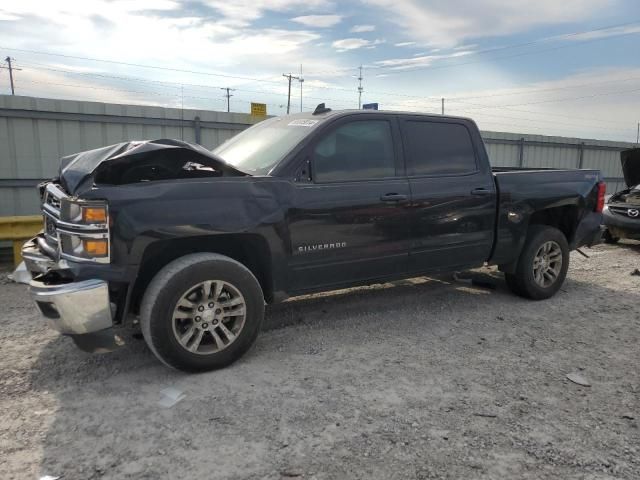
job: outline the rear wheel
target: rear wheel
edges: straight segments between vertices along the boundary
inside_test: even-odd
[[[534,225],[529,229],[529,233],[519,259],[515,273],[511,274],[505,274],[505,280],[510,289],[518,295],[535,300],[545,299],[554,295],[560,288],[565,279],[569,264],[569,250],[566,238],[562,232],[553,227],[541,225]]]
[[[259,283],[251,271],[235,260],[218,254],[202,253],[184,256],[165,266],[154,278],[147,289],[141,307],[141,325],[144,338],[155,355],[168,366],[189,372],[211,370],[229,365],[249,349],[257,337],[264,314],[264,299]]]

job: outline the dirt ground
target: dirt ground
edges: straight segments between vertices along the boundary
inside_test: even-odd
[[[466,479],[640,479],[640,277],[630,274],[640,266],[640,243],[629,242],[618,246],[600,246],[589,251],[590,260],[574,252],[567,283],[555,298],[535,303],[510,295],[499,274],[495,291],[442,278],[437,280],[420,279],[292,300],[268,309],[265,329],[254,348],[240,361],[225,370],[190,376],[163,367],[140,341],[130,337],[127,346],[113,354],[93,356],[77,350],[71,342],[47,328],[30,303],[24,284],[0,283],[0,479],[36,479],[45,474],[70,479],[250,478],[383,479],[461,478]],[[162,391],[170,386],[184,393],[184,398],[171,407],[161,407]],[[565,377],[576,372],[590,382],[590,387],[579,386]]]

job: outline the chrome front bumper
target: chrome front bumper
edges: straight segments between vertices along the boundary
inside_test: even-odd
[[[31,280],[30,285],[30,292],[40,311],[47,319],[51,327],[63,334],[76,335],[96,332],[113,326],[111,315],[107,282],[100,280],[91,279],[83,281],[50,285],[38,280]]]
[[[105,352],[112,351],[123,345],[124,341],[114,333],[114,329],[108,285],[106,281],[95,279],[64,282],[63,280],[47,281],[47,273],[69,268],[65,260],[56,261],[41,252],[38,246],[39,236],[23,245],[22,253],[27,269],[37,277],[30,282],[29,291],[39,310],[46,319],[51,328],[71,337],[80,349],[90,352]]]

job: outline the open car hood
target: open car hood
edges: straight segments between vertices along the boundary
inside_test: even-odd
[[[624,177],[627,187],[632,188],[635,186],[640,185],[640,147],[621,151],[621,163]]]
[[[118,185],[144,182],[199,177],[226,176],[243,176],[248,175],[236,169],[203,147],[178,140],[167,139],[146,141],[130,141],[78,153],[62,158],[59,173],[60,181],[69,194],[73,194],[90,187],[94,183],[114,184]]]

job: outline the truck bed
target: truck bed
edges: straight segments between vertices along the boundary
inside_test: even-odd
[[[602,180],[599,170],[586,169],[574,170],[543,168],[492,167],[498,193],[498,215],[496,225],[496,242],[491,262],[498,264],[511,261],[509,252],[519,252],[524,241],[532,213],[552,210],[567,221],[567,225],[578,225],[584,216],[596,209],[598,183]],[[590,243],[585,232],[598,230],[599,226],[582,223],[584,232],[579,229],[567,235],[571,247],[575,248]],[[597,216],[592,220],[596,222],[601,217]]]

